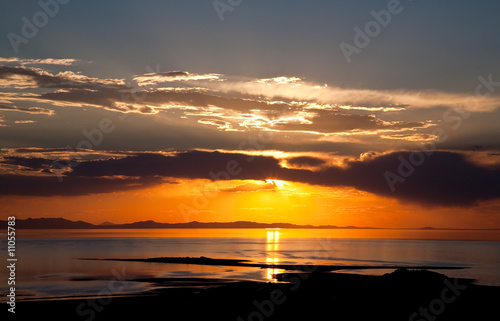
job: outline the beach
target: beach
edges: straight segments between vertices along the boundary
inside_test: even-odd
[[[64,298],[49,300],[24,301],[17,304],[16,318],[31,319],[42,316],[55,320],[155,320],[159,319],[176,320],[324,320],[429,320],[485,320],[496,313],[496,306],[500,297],[500,287],[477,286],[465,279],[451,279],[442,274],[423,270],[398,270],[389,274],[378,276],[338,273],[290,273],[279,275],[278,279],[289,282],[272,283],[266,282],[230,282],[222,280],[195,278],[174,279],[170,278],[140,280],[136,282],[150,282],[158,287],[152,290],[132,295],[110,296],[104,294],[86,298]]]

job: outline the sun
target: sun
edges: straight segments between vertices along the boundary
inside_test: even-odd
[[[268,179],[267,178],[266,183],[270,184],[269,183],[274,185],[278,188],[283,188],[286,184],[287,186],[287,182],[285,181],[272,179]]]

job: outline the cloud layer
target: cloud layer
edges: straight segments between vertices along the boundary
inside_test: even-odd
[[[44,69],[29,67],[28,63],[51,63],[69,67],[77,61],[69,59],[26,59],[17,61],[18,65],[0,66],[0,88],[3,99],[2,109],[51,114],[46,106],[63,107],[90,107],[125,113],[136,113],[149,115],[170,112],[204,127],[219,131],[241,131],[261,130],[308,135],[313,139],[346,140],[346,135],[358,138],[374,135],[383,140],[407,141],[411,139],[425,141],[435,139],[426,129],[437,125],[437,120],[421,118],[415,121],[414,110],[450,107],[462,105],[462,109],[473,111],[491,111],[500,106],[500,98],[495,96],[473,97],[463,94],[436,92],[395,92],[334,87],[312,83],[296,77],[278,77],[266,79],[245,79],[213,73],[199,74],[183,71],[155,72],[133,76],[129,79],[89,77],[71,70],[54,73]],[[33,104],[43,104],[45,107],[32,107]],[[8,62],[14,58],[2,58]]]
[[[171,154],[151,153],[138,153],[123,157],[82,162],[65,173],[61,185],[55,176],[14,175],[10,174],[0,176],[2,195],[36,195],[40,196],[63,195],[82,195],[118,191],[146,187],[163,183],[164,178],[180,178],[220,180],[261,180],[276,179],[332,187],[347,186],[404,202],[416,203],[429,206],[474,206],[481,201],[500,198],[500,167],[484,167],[472,162],[462,154],[436,151],[430,155],[422,153],[396,152],[368,157],[361,160],[346,161],[344,166],[328,166],[317,170],[286,168],[280,165],[280,159],[268,156],[250,156],[245,154],[195,151]],[[4,157],[3,163],[22,167],[38,173],[47,173],[55,170],[51,167],[52,159],[15,157]],[[316,161],[312,158],[292,158],[291,162],[296,164],[319,165],[321,161]],[[388,172],[400,177],[392,191],[387,179]],[[264,187],[242,186],[233,191],[259,189]],[[274,188],[268,184],[263,188]]]
[[[482,165],[453,150],[468,150],[460,145],[445,151],[436,151],[413,169],[404,171],[403,160],[410,160],[413,154],[403,151],[415,148],[412,142],[428,142],[432,144],[457,132],[457,141],[464,141],[459,131],[467,135],[467,145],[483,132],[495,133],[499,126],[487,116],[499,114],[500,99],[494,95],[478,97],[460,93],[396,91],[344,88],[315,83],[296,77],[280,77],[257,79],[228,76],[217,73],[194,73],[183,71],[151,72],[126,78],[100,78],[87,76],[74,69],[76,59],[31,59],[1,58],[0,75],[0,126],[6,137],[17,137],[15,128],[23,128],[24,137],[31,135],[43,143],[34,147],[53,146],[48,138],[43,142],[51,125],[60,126],[51,119],[70,120],[72,113],[64,118],[67,110],[90,111],[98,121],[112,114],[136,113],[140,118],[120,127],[124,145],[144,133],[144,141],[159,140],[159,133],[172,131],[171,136],[182,145],[194,136],[205,145],[210,139],[210,150],[234,150],[230,153],[193,150],[198,147],[174,148],[142,148],[153,152],[128,151],[133,148],[105,148],[119,152],[88,155],[76,164],[70,160],[73,152],[56,148],[52,151],[27,153],[3,153],[1,174],[2,194],[42,196],[63,195],[83,195],[141,188],[157,185],[171,178],[219,180],[223,179],[256,180],[276,179],[325,186],[349,186],[381,196],[429,206],[469,206],[500,196],[498,167]],[[285,145],[294,145],[302,155],[276,156],[248,155],[242,146],[262,134],[275,134],[270,144],[253,143],[256,150],[284,150]],[[494,154],[500,146],[496,135],[488,135],[487,144],[482,141],[473,146],[483,146]],[[233,191],[248,191],[275,187],[268,184],[263,186],[243,185]],[[343,154],[340,148],[365,151],[362,156]],[[323,146],[319,157],[311,157],[313,144]],[[36,66],[59,67],[58,73]],[[36,119],[18,119],[21,113],[25,114]],[[63,183],[59,183],[54,174],[62,175]],[[458,111],[451,109],[455,105],[463,105]],[[54,161],[67,165],[53,167]],[[54,136],[65,137],[59,133],[54,129]],[[349,160],[337,162],[344,155]],[[174,150],[167,154],[157,150]],[[112,135],[105,138],[107,144]],[[234,143],[234,149],[226,147]],[[481,164],[493,163],[485,160]]]

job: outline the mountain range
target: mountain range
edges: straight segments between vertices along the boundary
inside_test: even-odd
[[[247,221],[225,222],[201,222],[195,221],[183,223],[162,223],[149,220],[123,224],[115,224],[108,222],[104,222],[98,225],[82,221],[73,221],[62,218],[30,218],[26,219],[17,219],[15,227],[21,229],[129,229],[138,228],[142,229],[155,228],[281,228],[304,229],[337,229],[341,228],[346,229],[362,228],[366,229],[371,227],[359,227],[351,226],[341,227],[330,225],[315,226],[311,225],[299,225],[288,223],[260,223]],[[0,227],[5,230],[7,226],[7,221],[0,220]]]
[[[76,221],[72,221],[64,218],[29,218],[27,219],[17,219],[15,227],[19,229],[150,229],[187,228],[264,228],[303,229],[398,229],[421,230],[500,230],[498,229],[467,229],[445,228],[422,227],[420,228],[391,228],[369,227],[346,226],[324,225],[317,226],[311,225],[300,225],[288,223],[263,223],[248,221],[222,222],[200,222],[196,221],[181,223],[163,223],[150,220],[121,224],[116,224],[106,221],[99,224],[94,224],[80,220]],[[7,229],[7,221],[0,219],[0,228],[3,230]]]

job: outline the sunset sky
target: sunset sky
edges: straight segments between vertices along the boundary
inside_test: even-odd
[[[500,26],[498,1],[433,0],[379,1],[262,0],[112,1],[4,1],[0,6],[0,217],[59,217],[96,223],[107,221],[119,223],[147,220],[162,222],[221,221],[289,222],[297,224],[388,227],[500,228]]]

